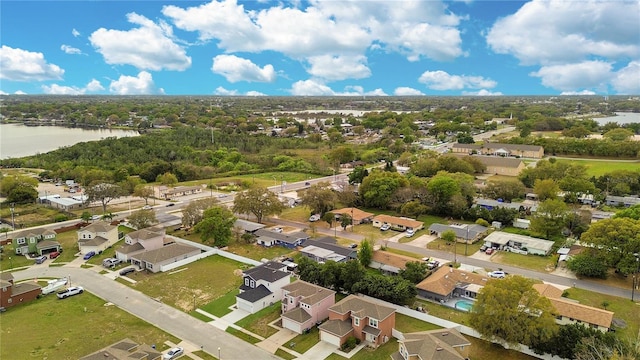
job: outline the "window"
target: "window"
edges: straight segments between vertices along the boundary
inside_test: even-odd
[[[12,298],[8,298],[8,303],[12,303]]]
[[[22,245],[26,244],[26,239],[24,238],[19,238],[21,239],[17,239],[17,244]]]
[[[255,287],[255,282],[256,281],[252,280],[250,282],[250,287],[253,288]]]
[[[289,303],[292,304],[293,304],[294,300],[293,297],[290,297],[289,299]]]
[[[35,238],[31,238],[30,241],[31,245],[32,244],[36,243],[36,239]]]
[[[244,280],[245,286],[249,286],[249,278],[245,278],[245,282]]]
[[[360,326],[360,318],[356,317],[354,317],[354,326]]]
[[[369,326],[370,326],[374,328],[378,328],[378,321],[377,319],[369,318]]]

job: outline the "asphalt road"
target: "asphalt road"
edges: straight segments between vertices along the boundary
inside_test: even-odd
[[[58,278],[70,276],[72,285],[81,285],[88,291],[104,300],[112,303],[135,316],[185,341],[192,343],[197,347],[202,346],[203,350],[212,355],[217,355],[219,347],[222,354],[228,354],[223,358],[232,359],[280,359],[274,355],[267,352],[217,328],[172,307],[161,303],[148,296],[115,281],[109,279],[91,270],[79,268],[59,267],[30,267],[32,268],[12,273],[17,281],[36,278]],[[89,353],[98,349],[88,349]]]

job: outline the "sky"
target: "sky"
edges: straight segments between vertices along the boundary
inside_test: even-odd
[[[0,94],[130,95],[309,96],[449,96],[472,95],[485,96],[536,95],[640,95],[640,0],[485,1],[481,0],[436,1],[374,0],[249,1],[233,0],[193,1],[52,1],[2,0],[0,4]]]

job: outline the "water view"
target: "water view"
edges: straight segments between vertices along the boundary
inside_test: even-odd
[[[600,118],[593,118],[597,123],[602,126],[610,122],[615,122],[621,125],[626,124],[640,122],[640,113],[628,112],[617,112],[615,116]]]
[[[0,124],[0,158],[4,159],[21,157],[44,153],[63,147],[73,145],[77,143],[98,140],[110,137],[130,137],[139,135],[137,131],[114,129],[93,129],[71,128],[56,126],[26,126],[19,124]]]

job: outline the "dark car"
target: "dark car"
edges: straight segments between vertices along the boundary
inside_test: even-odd
[[[96,255],[95,251],[91,251],[86,254],[85,254],[83,258],[84,260],[88,260],[92,258],[92,257]]]
[[[124,269],[119,272],[119,275],[124,276],[128,275],[129,274],[135,272],[135,268],[131,267],[129,267]]]
[[[175,203],[170,203],[166,205],[166,207],[170,207],[175,206]]]

